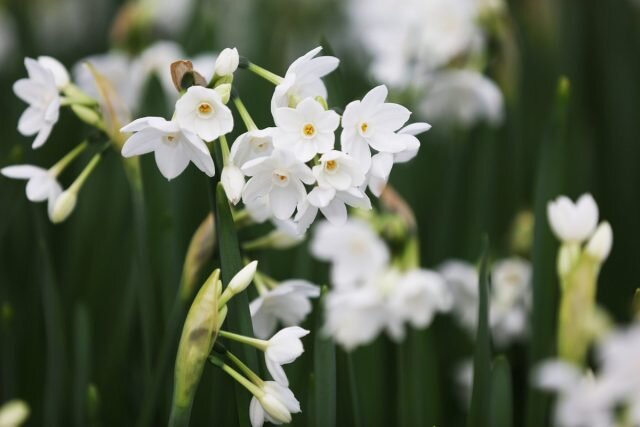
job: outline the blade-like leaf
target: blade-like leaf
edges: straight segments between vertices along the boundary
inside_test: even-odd
[[[510,365],[507,358],[500,356],[494,360],[491,373],[491,427],[511,427],[513,424],[513,408],[512,387]]]
[[[318,427],[330,427],[336,425],[336,351],[334,342],[329,338],[322,335],[322,310],[317,309],[316,318],[316,324],[314,348],[314,369],[315,425]],[[322,296],[317,308],[321,308],[327,291],[325,286],[322,291]]]

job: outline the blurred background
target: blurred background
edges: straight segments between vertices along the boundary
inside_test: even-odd
[[[418,0],[275,0],[267,1],[143,0],[137,3],[112,0],[0,0],[0,167],[20,162],[48,166],[93,132],[64,110],[46,146],[34,152],[15,128],[25,105],[12,94],[12,83],[26,74],[22,58],[50,54],[70,68],[86,57],[110,52],[130,61],[146,56],[136,67],[118,69],[122,85],[143,79],[128,106],[138,115],[169,115],[173,100],[167,89],[168,64],[179,56],[205,59],[226,47],[237,47],[242,55],[282,76],[291,61],[320,43],[341,59],[340,71],[328,78],[329,106],[343,106],[382,81],[391,87],[391,98],[415,111],[412,120],[429,121],[434,129],[420,137],[422,145],[417,159],[395,168],[390,182],[413,208],[420,227],[422,265],[430,269],[450,258],[477,260],[483,234],[489,235],[492,256],[532,256],[530,243],[513,241],[514,224],[531,219],[538,191],[549,178],[556,189],[573,197],[591,191],[614,231],[614,249],[602,272],[597,300],[621,323],[630,319],[632,294],[640,284],[638,255],[640,196],[640,2],[632,0],[525,0],[503,3],[486,1],[472,18],[434,14]],[[62,225],[51,225],[44,206],[26,201],[23,183],[0,177],[0,403],[16,397],[27,401],[32,413],[27,425],[135,425],[148,410],[147,425],[163,425],[167,421],[172,384],[172,368],[157,374],[157,362],[190,237],[209,211],[207,179],[193,167],[169,184],[158,172],[151,156],[142,157],[149,262],[137,263],[131,196],[119,154],[111,152],[85,185],[73,215]],[[346,364],[353,363],[364,426],[395,425],[400,416],[394,389],[404,359],[385,337],[357,351],[349,358],[338,350],[338,425],[354,425]],[[456,379],[456,366],[472,352],[473,342],[445,316],[428,331],[425,354],[424,425],[463,426],[466,403]],[[225,404],[227,379],[207,368],[195,404],[192,425],[233,425],[233,405]],[[301,277],[317,282],[326,277],[326,267],[311,260],[306,244],[290,251],[258,253],[262,268],[276,278]],[[260,128],[271,124],[269,102],[273,86],[240,70],[235,78],[244,100]],[[527,366],[533,350],[524,343],[508,348],[513,367],[515,425],[524,425],[527,396]],[[313,351],[311,347],[290,371],[304,410],[293,424],[311,426],[312,403],[308,396]],[[570,88],[566,119],[558,117],[557,87],[560,76],[567,76]],[[88,155],[65,171],[62,180],[67,186],[88,160]],[[563,143],[562,153],[547,163],[543,147]],[[148,342],[140,342],[144,321],[152,332]],[[157,402],[148,409],[151,386],[156,383]],[[543,255],[552,260],[556,249],[554,241]],[[158,48],[158,40],[177,43]],[[443,26],[435,37],[428,29]]]

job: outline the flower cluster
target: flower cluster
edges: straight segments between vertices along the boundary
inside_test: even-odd
[[[337,226],[325,221],[316,227],[311,244],[311,252],[317,258],[331,263],[331,283],[333,288],[327,295],[325,301],[325,331],[341,345],[349,350],[372,341],[384,330],[396,341],[403,340],[405,333],[405,323],[417,328],[426,328],[437,313],[447,311],[451,308],[452,298],[444,280],[438,273],[413,266],[406,268],[392,259],[389,249],[383,240],[365,220],[351,218],[345,225]]]
[[[557,393],[558,397],[555,406],[555,422],[560,427],[597,427],[619,425],[640,425],[640,369],[637,362],[640,357],[640,325],[636,323],[627,329],[615,331],[609,335],[599,344],[597,353],[598,368],[597,372],[588,371],[583,373],[578,366],[558,360],[545,361],[536,371],[535,380],[539,387]]]
[[[481,121],[500,123],[503,115],[503,100],[501,91],[494,82],[482,73],[485,62],[488,34],[484,23],[500,16],[504,6],[502,1],[458,0],[403,0],[401,7],[395,0],[352,0],[347,2],[348,14],[355,38],[360,40],[366,51],[371,55],[373,75],[379,80],[399,89],[411,88],[419,90],[423,95],[419,104],[420,110],[428,117],[437,122],[452,122],[465,126]]]
[[[531,266],[528,260],[516,257],[498,260],[492,267],[489,293],[489,322],[493,339],[498,346],[504,347],[514,342],[522,341],[527,335],[527,321],[530,312],[532,295],[531,280]],[[470,334],[474,335],[477,328],[479,299],[478,286],[478,273],[475,266],[467,262],[459,260],[448,260],[439,267],[438,271],[446,281],[453,294],[453,306],[452,311],[458,321]]]

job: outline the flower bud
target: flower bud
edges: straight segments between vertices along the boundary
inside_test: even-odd
[[[234,295],[239,293],[246,289],[252,281],[255,275],[257,268],[258,261],[252,261],[242,269],[232,278],[227,287]]]
[[[218,298],[217,285],[219,278],[219,269],[216,269],[202,286],[191,305],[184,324],[176,358],[174,391],[171,415],[172,419],[188,420],[195,393],[206,361],[215,341],[218,329]]]
[[[272,395],[267,392],[265,395],[258,399],[261,405],[267,414],[273,418],[276,422],[283,424],[287,424],[291,423],[292,417],[290,412],[287,408],[282,402]]]
[[[611,250],[613,241],[613,235],[611,226],[607,221],[603,221],[598,227],[594,234],[593,234],[586,247],[586,252],[601,263],[606,260]]]
[[[215,67],[215,75],[222,76],[226,76],[230,75],[234,73],[238,67],[239,63],[239,57],[238,52],[236,48],[226,48],[221,51],[216,60]]]
[[[218,85],[214,88],[219,94],[223,103],[225,104],[229,101],[231,93],[231,84],[227,83],[226,83]]]
[[[91,126],[103,129],[104,125],[102,119],[95,109],[79,104],[72,104],[71,108],[78,118]]]
[[[57,224],[65,221],[68,217],[73,211],[76,205],[77,201],[77,192],[72,190],[66,190],[57,198],[55,202],[52,210],[49,215],[52,222]]]
[[[0,426],[21,426],[29,416],[29,408],[26,403],[20,400],[11,400],[0,406]]]
[[[240,201],[245,182],[244,175],[238,167],[232,164],[227,164],[223,169],[221,175],[221,181],[227,197],[232,204],[235,205]]]

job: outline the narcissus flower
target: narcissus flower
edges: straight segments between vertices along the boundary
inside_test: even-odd
[[[181,129],[177,122],[166,120],[160,117],[144,117],[136,120],[121,129],[121,132],[135,132],[124,144],[122,151],[123,157],[130,157],[154,152],[156,163],[162,174],[169,180],[175,178],[183,172],[190,162],[194,163],[198,168],[209,176],[214,176],[214,164],[206,144],[194,133],[188,130]]]
[[[42,57],[37,60],[25,57],[25,64],[29,77],[18,80],[13,86],[14,94],[30,105],[19,118],[18,131],[25,136],[37,135],[32,145],[34,149],[44,145],[53,127],[57,123],[59,116],[60,100],[58,84],[68,84],[69,78],[65,68],[52,58]]]
[[[265,421],[278,425],[290,423],[292,419],[291,414],[301,412],[300,405],[298,401],[290,389],[273,381],[265,381],[260,388],[262,395],[254,395],[250,403],[250,419],[253,427],[262,427]]]
[[[245,164],[242,169],[245,174],[251,177],[245,186],[243,193],[243,202],[250,202],[259,197],[268,195],[269,206],[274,216],[279,219],[286,219],[291,217],[297,206],[306,196],[306,191],[304,184],[312,184],[315,180],[309,167],[299,161],[288,151],[276,150],[268,157],[258,158]]]
[[[0,170],[3,175],[10,178],[28,180],[26,187],[26,196],[30,201],[35,202],[48,201],[48,208],[49,216],[51,217],[55,206],[55,202],[62,192],[62,188],[56,178],[55,174],[49,170],[41,168],[37,166],[29,165],[16,165],[6,167]]]
[[[260,294],[260,296],[251,302],[250,307],[254,332],[257,337],[265,339],[272,335],[275,330],[278,323],[288,326],[295,326],[301,323],[311,311],[312,307],[309,299],[318,297],[320,294],[320,288],[305,280],[288,280],[280,283],[277,287]]]
[[[333,148],[335,137],[334,132],[338,126],[340,121],[338,114],[331,110],[325,110],[321,104],[312,98],[306,98],[294,108],[285,107],[276,109],[273,114],[277,129],[274,140],[276,148],[291,150],[299,161],[305,162],[310,161],[317,153],[325,153]]]
[[[317,47],[293,62],[288,69],[282,82],[276,87],[272,99],[271,104],[272,114],[277,108],[284,107],[294,107],[301,101],[306,98],[311,98],[320,97],[326,100],[327,96],[327,91],[325,86],[321,79],[328,74],[335,70],[339,64],[339,59],[331,56],[327,56],[315,57],[323,48]]]
[[[191,86],[187,91],[176,103],[176,120],[182,129],[193,132],[205,141],[212,141],[216,139],[220,136],[229,133],[233,128],[233,117],[229,108],[224,104],[219,88],[226,85],[222,85],[215,89],[211,89],[200,86]]]
[[[273,133],[276,128],[266,128],[264,129],[257,129],[246,132],[238,136],[231,147],[230,154],[230,161],[242,168],[246,162],[262,157],[270,156],[274,148],[273,141]]]
[[[293,326],[282,329],[267,341],[265,352],[265,362],[270,374],[277,383],[284,386],[289,386],[289,381],[281,365],[292,363],[305,351],[302,343],[301,338],[309,334],[309,331],[297,326]]]
[[[590,237],[594,232],[598,223],[598,219],[599,213],[597,204],[590,194],[584,194],[574,204],[567,196],[561,196],[554,200],[548,203],[547,210],[548,219],[552,230],[558,239],[566,243],[581,243]]]
[[[346,106],[342,121],[343,131],[341,135],[341,142],[343,151],[353,156],[364,170],[368,170],[371,163],[371,147],[379,152],[396,153],[404,151],[407,147],[407,141],[396,133],[406,122],[411,114],[409,110],[398,104],[385,102],[388,92],[386,86],[381,85],[369,91],[361,101],[353,101]]]

